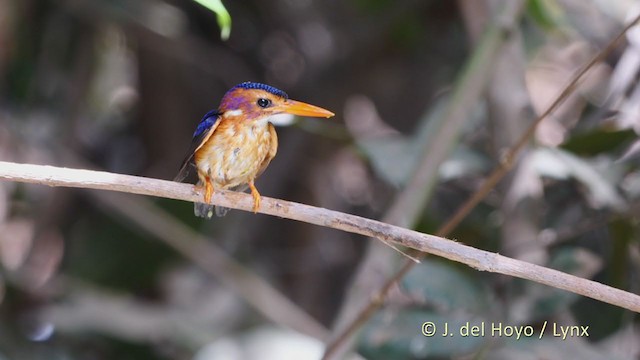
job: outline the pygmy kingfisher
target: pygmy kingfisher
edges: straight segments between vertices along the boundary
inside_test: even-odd
[[[252,82],[244,82],[233,87],[224,96],[218,108],[206,113],[195,130],[191,146],[174,181],[182,181],[187,176],[190,166],[195,165],[199,181],[196,185],[196,190],[204,190],[204,203],[194,203],[194,212],[197,217],[212,218],[214,206],[209,203],[216,189],[245,189],[248,184],[254,201],[253,211],[257,212],[260,207],[260,195],[254,184],[255,179],[264,171],[276,154],[278,146],[277,136],[273,125],[270,121],[272,116],[284,113],[303,116],[332,118],[333,113],[320,107],[289,99],[285,92],[268,85]],[[216,214],[223,216],[227,209],[216,208]]]

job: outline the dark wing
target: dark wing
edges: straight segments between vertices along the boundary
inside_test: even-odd
[[[180,182],[186,178],[189,172],[189,168],[193,161],[193,157],[195,153],[211,136],[219,124],[220,122],[220,112],[213,110],[206,113],[198,125],[194,133],[191,145],[184,159],[177,175],[174,179],[174,181]]]

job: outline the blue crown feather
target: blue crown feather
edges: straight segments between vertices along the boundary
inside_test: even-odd
[[[237,88],[250,89],[254,89],[263,90],[275,95],[283,98],[288,99],[287,93],[272,86],[260,83],[252,82],[244,82],[235,86],[231,90]]]

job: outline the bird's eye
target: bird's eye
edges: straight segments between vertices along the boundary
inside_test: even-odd
[[[257,101],[257,105],[263,108],[266,108],[270,106],[271,104],[271,100],[264,98],[259,98]]]

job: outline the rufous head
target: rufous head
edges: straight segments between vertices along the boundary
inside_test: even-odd
[[[232,87],[224,96],[218,110],[224,117],[233,118],[246,121],[255,121],[268,118],[271,116],[283,113],[302,116],[315,117],[323,117],[328,118],[334,116],[334,113],[322,108],[302,102],[289,99],[286,93],[274,87],[264,84],[252,82],[245,82]]]

